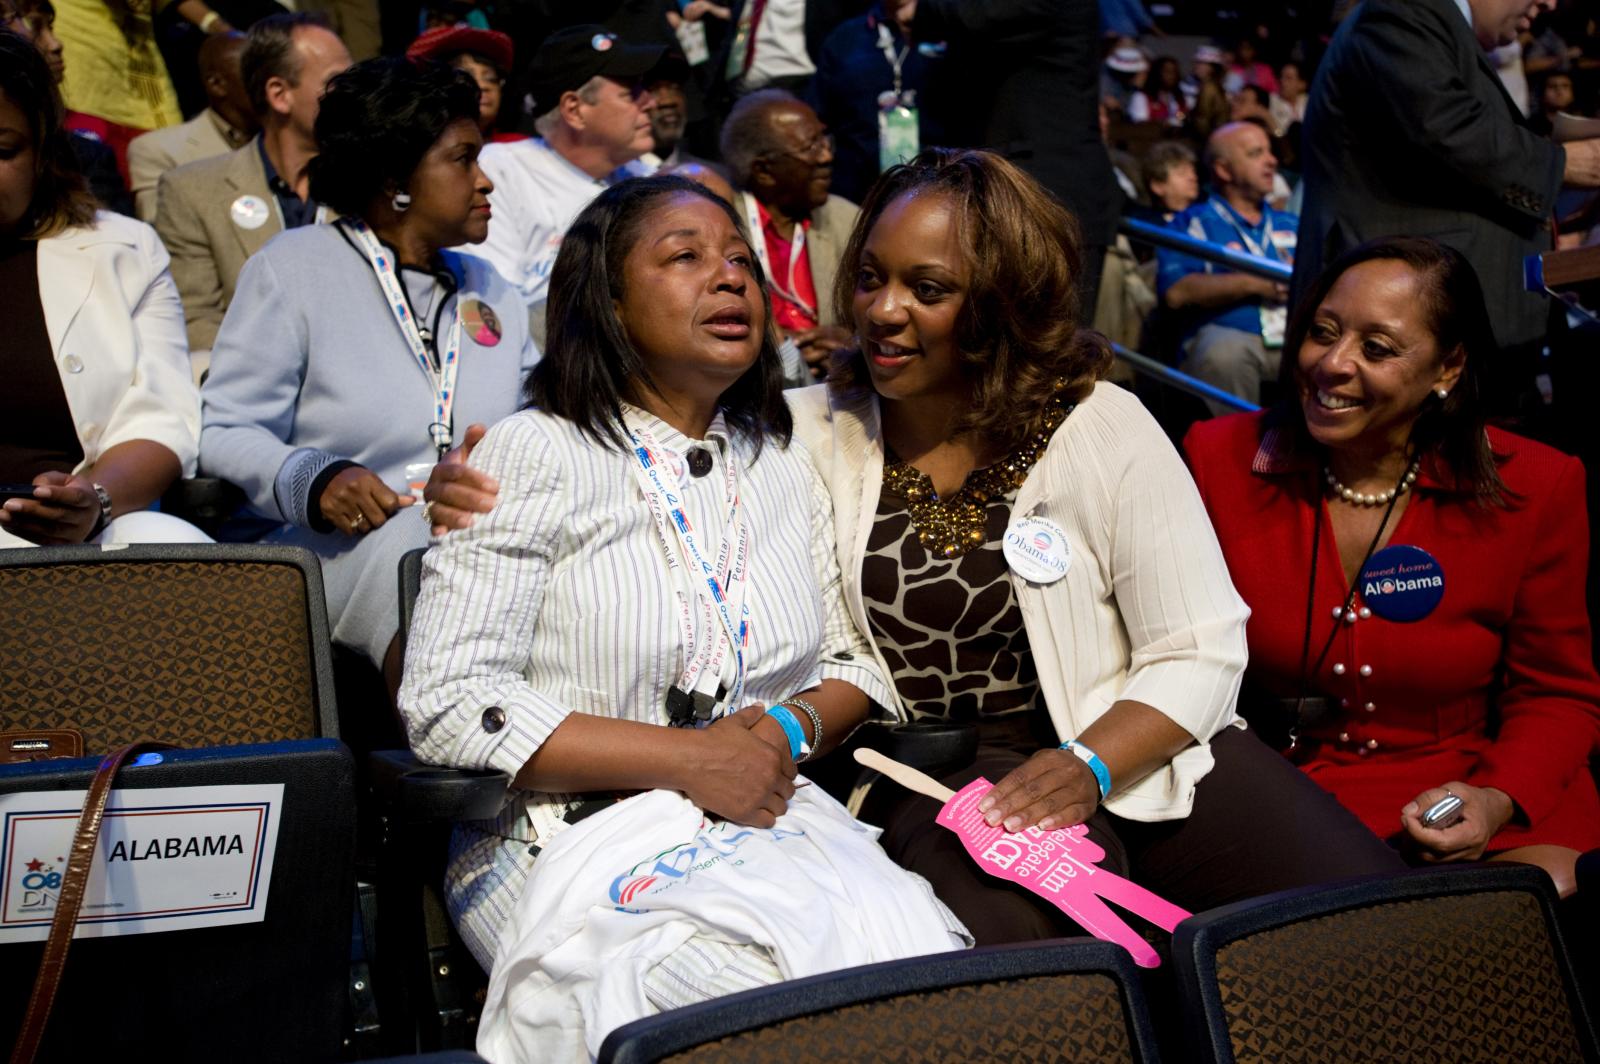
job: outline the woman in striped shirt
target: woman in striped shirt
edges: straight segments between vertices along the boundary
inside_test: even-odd
[[[473,467],[500,487],[495,508],[429,551],[399,698],[415,751],[428,762],[508,772],[516,789],[499,819],[458,830],[449,875],[449,905],[469,946],[486,968],[542,846],[594,807],[595,795],[657,789],[679,790],[706,812],[737,823],[770,828],[794,794],[795,763],[835,745],[891,694],[841,603],[828,495],[803,449],[794,445],[759,268],[727,203],[685,178],[655,177],[608,188],[574,223],[552,272],[548,352],[527,381],[528,408],[494,426],[473,453]],[[722,993],[775,981],[779,974],[761,948],[718,945],[675,957],[685,969],[650,992],[661,1007],[696,1000],[690,982]]]

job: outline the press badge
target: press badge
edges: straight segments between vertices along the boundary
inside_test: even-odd
[[[1263,306],[1259,310],[1262,340],[1266,347],[1273,348],[1283,347],[1285,340],[1288,312],[1287,306]]]
[[[674,32],[685,59],[691,68],[709,61],[710,53],[706,29],[702,21],[694,21],[682,20]]]
[[[915,157],[920,151],[918,112],[915,103],[915,90],[908,90],[902,93],[886,92],[879,96],[878,122],[880,153],[880,172]]]

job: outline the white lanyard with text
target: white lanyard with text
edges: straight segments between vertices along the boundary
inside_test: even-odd
[[[370,262],[398,325],[418,363],[428,377],[434,391],[434,416],[428,430],[430,439],[441,459],[452,444],[452,416],[460,352],[461,320],[459,299],[447,335],[447,342],[437,363],[423,339],[390,255],[366,224],[358,219],[344,219],[343,222],[356,238]]]
[[[749,560],[749,530],[739,501],[737,464],[730,449],[725,455],[724,497],[727,517],[715,563],[707,561],[701,538],[683,509],[679,491],[667,482],[671,475],[665,450],[645,429],[626,426],[632,447],[632,469],[648,504],[671,571],[686,576],[699,607],[700,630],[713,638],[699,639],[689,600],[678,590],[680,634],[684,644],[685,664],[678,686],[686,692],[715,692],[721,683],[730,648],[733,653],[734,676],[720,705],[735,708],[741,707],[746,674],[745,653],[750,639],[749,610],[746,601]]]
[[[759,208],[753,196],[743,192],[742,197],[752,242],[767,278],[769,288],[778,296],[793,304],[809,319],[814,322],[818,321],[817,308],[799,297],[795,274],[799,260],[805,249],[805,231],[803,222],[796,222],[790,248],[788,271],[785,284],[780,284],[772,268],[764,227],[761,221]]]

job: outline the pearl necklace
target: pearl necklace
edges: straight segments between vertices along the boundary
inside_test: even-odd
[[[1359,493],[1343,485],[1332,472],[1330,467],[1325,467],[1324,472],[1326,482],[1336,495],[1349,504],[1361,506],[1379,506],[1386,505],[1398,496],[1410,490],[1417,477],[1421,461],[1420,456],[1412,461],[1405,475],[1396,487],[1384,492],[1373,494]]]

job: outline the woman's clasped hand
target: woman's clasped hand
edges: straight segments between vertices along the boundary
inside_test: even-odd
[[[375,473],[365,467],[352,466],[335,475],[319,497],[318,505],[323,517],[337,529],[353,535],[361,535],[380,527],[397,511],[413,504],[415,496],[398,494],[387,486]]]
[[[796,766],[786,749],[759,734],[767,715],[764,706],[750,705],[721,718],[694,734],[700,741],[696,755],[685,764],[681,789],[699,807],[735,822],[765,828],[772,827],[795,793]]]

